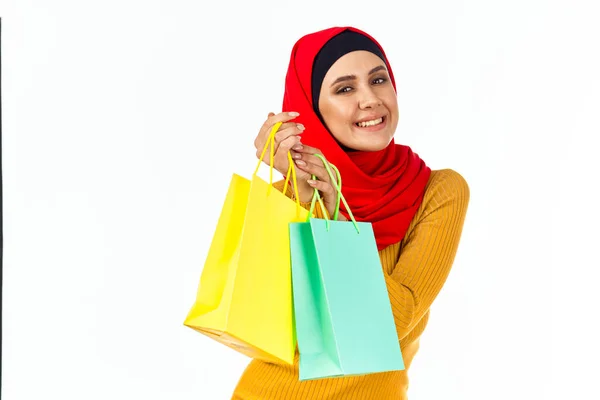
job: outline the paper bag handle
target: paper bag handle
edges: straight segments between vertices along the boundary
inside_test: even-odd
[[[278,121],[273,127],[264,146],[256,168],[253,174],[254,177],[257,174],[268,147],[270,145],[270,160],[269,164],[270,178],[267,195],[269,195],[273,182],[273,174],[275,134],[283,123]],[[293,176],[294,187],[298,214],[301,206],[300,204],[298,191],[296,181],[296,171],[291,157],[291,153],[288,151],[288,157],[289,165],[285,183],[283,190],[284,195],[287,191],[287,186],[291,172]]]
[[[357,231],[357,233],[360,233],[360,230],[348,204],[347,203],[341,191],[341,186],[342,182],[340,173],[336,166],[327,162],[324,157],[319,154],[315,154],[323,163],[329,175],[331,182],[332,186],[335,188],[338,195],[336,210],[334,214],[334,219],[337,220],[340,204],[340,199],[342,200]],[[308,216],[312,215],[315,199],[318,198],[323,210],[324,208],[320,195],[315,187],[315,192],[311,206],[311,212]],[[335,171],[338,179],[335,179],[331,170],[332,167]],[[328,213],[324,212],[325,218],[327,219],[327,214]],[[312,179],[315,179],[314,174]]]

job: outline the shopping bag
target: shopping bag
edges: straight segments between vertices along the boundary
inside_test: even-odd
[[[358,375],[405,369],[382,267],[371,223],[356,222],[341,192],[341,178],[337,169],[332,165],[338,174],[337,184],[327,163],[322,158],[338,193],[338,206],[332,220],[310,218],[311,212],[306,222],[290,223],[290,237],[295,324],[299,355],[299,380]],[[340,199],[344,202],[352,221],[337,221]],[[312,212],[319,192],[315,190],[311,207]]]
[[[276,189],[272,188],[273,158],[274,145],[271,145],[270,182],[266,182],[256,175],[268,146],[274,143],[274,136],[281,123],[277,123],[273,128],[252,178],[248,180],[237,174],[233,175],[201,275],[195,302],[184,321],[185,325],[250,357],[275,362],[293,363],[296,347],[295,332],[293,328],[293,317],[290,255],[288,223],[306,220],[308,211]]]

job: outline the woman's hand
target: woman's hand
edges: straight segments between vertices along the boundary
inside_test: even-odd
[[[261,128],[254,142],[257,159],[260,157],[274,125],[279,122],[283,122],[275,135],[274,163],[273,168],[286,176],[289,167],[288,152],[290,152],[295,162],[299,196],[301,202],[311,202],[315,188],[320,191],[325,207],[332,218],[336,205],[337,193],[322,162],[315,154],[323,155],[318,149],[302,145],[300,136],[304,129],[304,125],[291,122],[299,113],[287,112],[276,114],[271,112]],[[270,165],[270,145],[262,161]],[[342,221],[348,220],[340,214],[338,219]],[[312,173],[319,179],[312,182]],[[294,181],[290,179],[290,185]]]
[[[292,156],[298,169],[305,171],[309,176],[315,175],[317,180],[308,179],[307,182],[311,190],[311,199],[315,188],[319,191],[330,217],[333,218],[337,203],[337,191],[335,187],[332,183],[329,174],[320,158],[314,155],[317,154],[325,158],[320,150],[306,145],[302,145],[292,152]],[[339,221],[348,221],[341,213],[337,216]],[[336,173],[329,167],[333,174]]]
[[[287,153],[295,146],[300,145],[300,135],[304,130],[304,126],[290,121],[297,117],[298,113],[293,113],[283,112],[276,115],[271,112],[261,128],[254,142],[257,158],[260,158],[264,147],[268,140],[274,125],[280,121],[282,124],[276,133],[274,139],[274,163],[273,168],[281,173],[286,176],[289,165]],[[266,164],[270,165],[270,145],[269,145],[263,159]],[[310,175],[297,171],[297,178],[304,180],[310,179]]]
[[[293,156],[296,150],[301,147],[300,135],[304,130],[304,126],[291,121],[300,114],[292,112],[283,112],[276,115],[271,112],[261,128],[254,142],[256,149],[256,155],[259,159],[264,147],[268,140],[274,125],[279,122],[283,122],[274,137],[274,163],[273,168],[280,172],[281,174],[286,175],[289,167],[288,152]],[[307,182],[312,176],[308,173],[296,168],[296,174],[298,185],[298,192],[301,202],[307,202],[311,201],[314,191]],[[262,161],[269,165],[270,163],[270,144]],[[289,183],[293,185],[292,178]]]

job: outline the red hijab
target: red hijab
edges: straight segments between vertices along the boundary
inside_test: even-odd
[[[302,143],[320,149],[327,160],[338,168],[343,179],[342,193],[347,201],[356,220],[372,223],[378,249],[381,250],[402,240],[411,222],[423,199],[424,191],[432,170],[407,146],[395,144],[393,139],[385,149],[374,152],[357,151],[345,152],[321,122],[313,108],[312,102],[311,83],[313,62],[320,49],[332,38],[347,29],[360,33],[373,41],[380,49],[388,66],[390,66],[384,51],[375,39],[361,30],[351,27],[334,27],[303,36],[294,44],[286,77],[283,105],[283,111],[296,111],[301,114],[294,121],[303,124],[306,128],[302,136]],[[387,71],[395,90],[396,86],[391,68]],[[349,217],[342,202],[340,212]]]

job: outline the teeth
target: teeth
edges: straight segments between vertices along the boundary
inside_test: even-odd
[[[383,122],[383,118],[380,118],[375,120],[363,122],[357,123],[358,126],[363,127],[374,126],[379,124]]]

